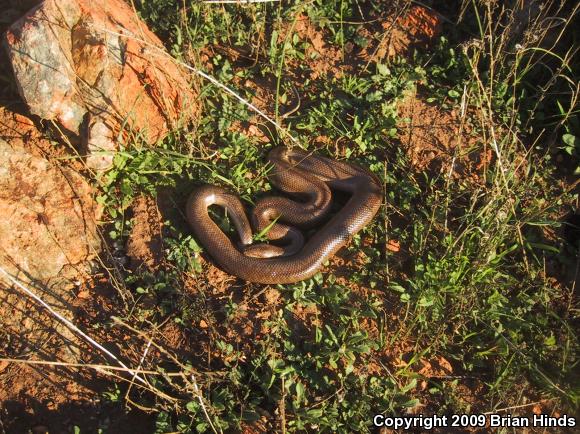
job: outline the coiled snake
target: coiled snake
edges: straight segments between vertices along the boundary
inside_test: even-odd
[[[195,189],[189,197],[186,211],[187,219],[197,238],[218,265],[229,273],[250,282],[269,284],[293,283],[313,276],[325,261],[349,241],[361,229],[372,220],[381,205],[381,185],[375,176],[359,166],[311,154],[301,150],[289,150],[280,146],[269,153],[268,160],[274,166],[269,178],[273,185],[292,197],[269,196],[257,201],[252,217],[252,225],[257,232],[267,232],[267,238],[284,246],[260,243],[252,245],[252,230],[240,199],[221,187],[206,185]],[[207,210],[212,204],[225,208],[240,237],[240,243],[237,247],[211,218]],[[305,242],[300,229],[309,229],[321,223],[330,212],[332,203],[332,189],[348,193],[350,197],[343,208]]]

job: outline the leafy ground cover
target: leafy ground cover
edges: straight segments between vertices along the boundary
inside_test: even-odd
[[[113,169],[94,180],[108,219],[102,223],[111,252],[103,257],[103,279],[84,283],[90,291],[115,286],[106,304],[100,296],[84,303],[78,318],[100,338],[116,342],[121,356],[151,373],[146,387],[111,379],[102,398],[112,403],[126,403],[153,415],[152,432],[216,432],[228,430],[250,432],[369,432],[374,414],[423,414],[504,412],[508,414],[573,414],[579,406],[577,281],[579,276],[578,197],[577,183],[579,154],[577,45],[571,30],[579,8],[553,1],[524,11],[509,2],[370,2],[343,0],[233,4],[184,3],[174,0],[135,2],[136,10],[163,39],[175,58],[207,73],[240,96],[241,100],[198,75],[201,115],[195,124],[177,131],[153,148],[132,137],[115,158]],[[295,145],[366,166],[382,179],[386,198],[377,218],[311,280],[292,285],[265,286],[243,283],[215,268],[184,222],[183,207],[191,188],[204,182],[226,186],[250,203],[269,187],[264,159],[272,146]],[[217,216],[225,231],[231,230],[226,216]],[[272,122],[259,115],[248,103],[267,114]]]

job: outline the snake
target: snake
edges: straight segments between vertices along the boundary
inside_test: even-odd
[[[218,266],[228,273],[246,281],[263,284],[284,284],[295,283],[309,278],[316,274],[325,262],[344,246],[363,228],[372,221],[382,203],[382,189],[378,177],[367,170],[353,163],[336,160],[299,149],[279,146],[269,152],[268,161],[273,167],[267,178],[284,196],[270,194],[256,201],[253,211],[249,218],[239,197],[222,187],[207,184],[194,188],[188,198],[186,208],[186,219],[196,238]],[[240,239],[234,243],[210,216],[210,209],[214,206],[224,208]],[[336,191],[350,197],[338,212],[333,212],[333,195]],[[255,242],[253,233],[263,233],[269,242]],[[304,233],[312,233],[309,237],[305,237]]]

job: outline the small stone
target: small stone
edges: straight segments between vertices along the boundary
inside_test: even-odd
[[[78,298],[81,299],[86,299],[90,298],[90,291],[86,290],[81,290],[77,295]]]
[[[396,252],[400,251],[400,242],[396,240],[389,240],[387,243],[387,250],[391,251],[392,252]]]

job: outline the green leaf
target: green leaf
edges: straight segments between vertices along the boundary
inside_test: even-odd
[[[448,91],[448,96],[455,99],[460,97],[461,94],[457,91],[453,89],[452,89]]]
[[[386,65],[378,63],[377,66],[377,70],[380,75],[385,76],[389,75],[390,74],[390,70],[389,69]]]
[[[201,422],[197,424],[196,427],[197,432],[198,432],[202,433],[206,431],[209,426],[207,422]]]
[[[559,249],[553,246],[548,245],[543,243],[538,243],[528,242],[526,243],[529,247],[538,249],[555,253],[559,253]]]
[[[354,368],[353,364],[348,364],[346,367],[345,371],[345,375],[348,375],[354,371]]]
[[[302,383],[298,382],[300,383],[296,383],[296,400],[298,403],[302,402],[302,401],[304,397],[304,393],[305,389]]]
[[[294,372],[295,370],[293,366],[287,366],[287,367],[279,371],[278,372],[281,378],[282,377],[286,376],[289,374]]]
[[[415,378],[413,378],[408,384],[401,388],[402,393],[406,393],[413,389],[417,386],[417,379]]]
[[[574,148],[578,146],[580,146],[580,141],[577,141],[577,139],[574,135],[566,133],[562,137],[563,142],[569,147]]]
[[[254,236],[254,240],[257,241],[266,241],[267,239],[267,235],[272,228],[276,223],[281,216],[277,216],[276,218],[257,234],[255,235]]]
[[[420,403],[419,399],[412,399],[402,404],[403,407],[406,408],[412,408],[416,407]]]
[[[307,411],[307,415],[312,418],[314,419],[322,417],[324,413],[322,409],[311,409]]]
[[[397,292],[401,293],[405,293],[406,291],[406,290],[403,286],[396,284],[391,284],[389,285],[389,289],[390,289]]]
[[[186,404],[186,409],[190,412],[195,414],[198,412],[199,408],[199,403],[196,401],[191,401]]]

